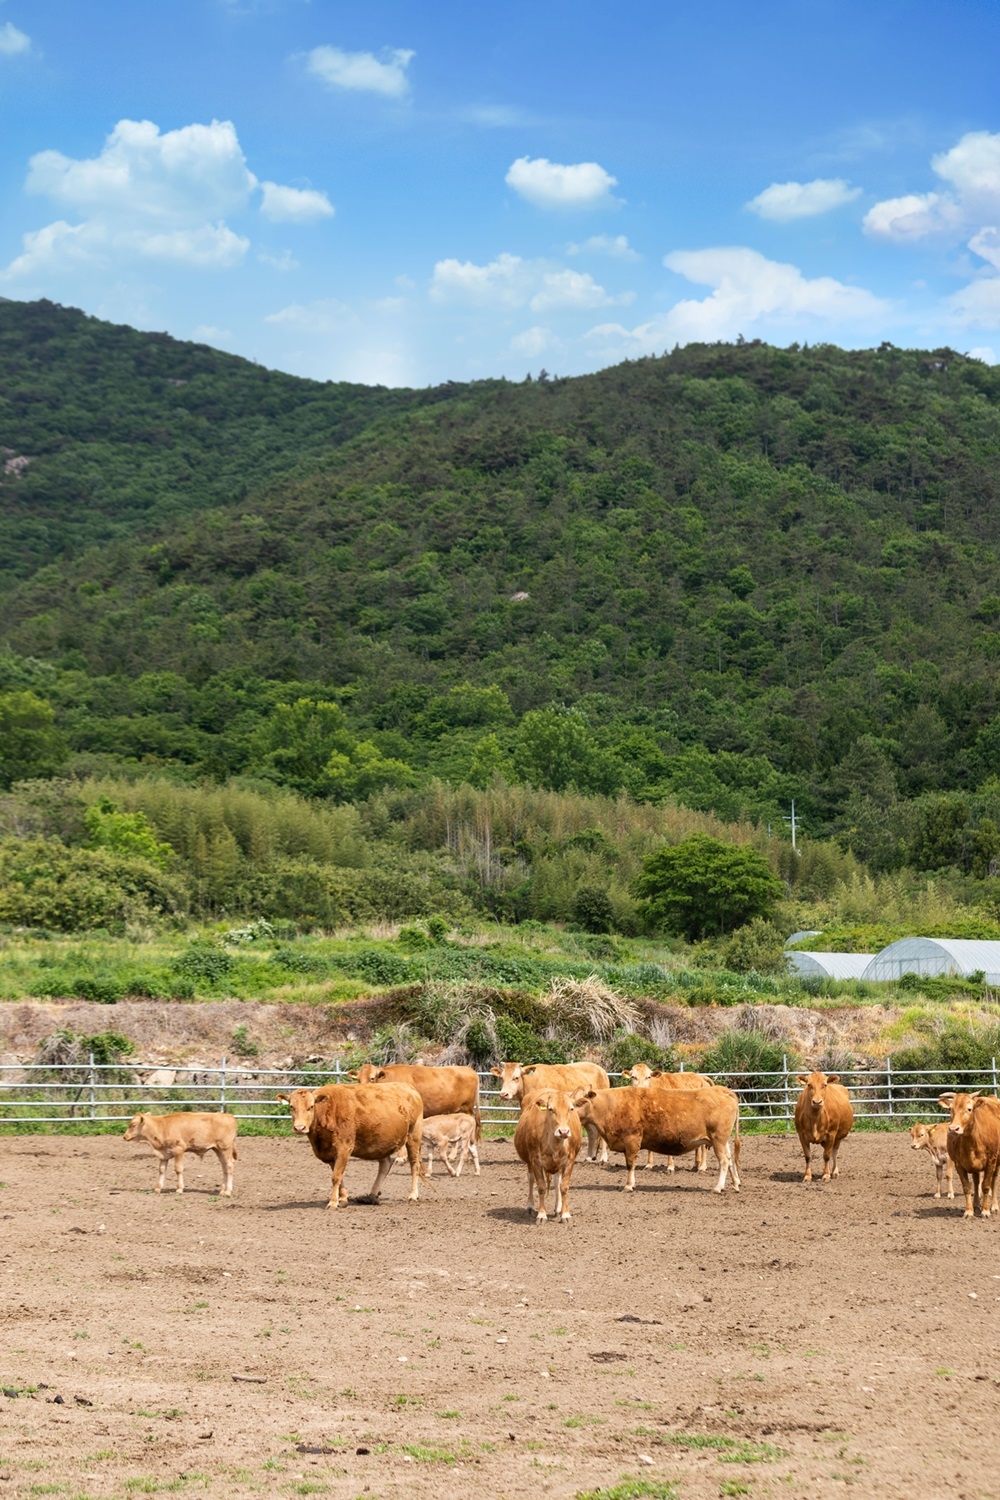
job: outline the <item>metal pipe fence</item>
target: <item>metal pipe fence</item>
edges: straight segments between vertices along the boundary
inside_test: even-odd
[[[0,1065],[0,1133],[40,1126],[101,1127],[123,1122],[136,1112],[227,1111],[248,1122],[288,1121],[288,1111],[275,1100],[276,1092],[348,1080],[339,1061],[329,1066],[288,1070],[265,1069],[221,1059],[220,1066],[164,1068],[151,1063],[101,1064],[91,1057],[88,1063]],[[840,1079],[850,1092],[857,1122],[904,1128],[920,1118],[941,1119],[938,1094],[948,1090],[999,1094],[996,1058],[990,1068],[949,1073],[941,1070],[905,1071],[894,1069],[890,1060],[882,1067],[841,1072]],[[714,1074],[715,1081],[738,1091],[743,1125],[790,1129],[800,1087],[785,1058],[780,1072]],[[485,1125],[514,1126],[519,1108],[500,1100],[497,1080],[488,1072],[479,1073],[482,1118]],[[615,1076],[612,1083],[622,1086],[623,1077]]]

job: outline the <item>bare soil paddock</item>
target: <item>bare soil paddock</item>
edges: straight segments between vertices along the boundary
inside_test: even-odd
[[[1000,1226],[962,1221],[960,1207],[933,1201],[933,1168],[900,1134],[849,1138],[837,1183],[804,1188],[795,1137],[745,1139],[743,1193],[716,1198],[709,1175],[641,1173],[638,1193],[622,1194],[623,1167],[577,1166],[570,1226],[528,1221],[522,1170],[508,1142],[486,1143],[483,1176],[439,1177],[418,1206],[405,1203],[406,1174],[395,1168],[382,1203],[325,1211],[329,1175],[299,1140],[243,1139],[232,1202],[218,1200],[216,1161],[190,1162],[185,1197],[155,1197],[153,1153],[112,1138],[21,1137],[0,1139],[0,1379],[12,1396],[0,1397],[0,1496],[123,1497],[147,1493],[356,1497],[570,1497],[640,1475],[654,1493],[692,1500],[729,1495],[807,1497],[843,1491],[912,1500],[1000,1495],[995,1449],[1000,1367]],[[366,1192],[375,1168],[352,1162],[348,1190]]]

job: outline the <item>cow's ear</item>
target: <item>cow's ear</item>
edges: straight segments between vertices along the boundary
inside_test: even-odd
[[[540,1099],[536,1101],[536,1107],[543,1110],[549,1108],[548,1102]]]
[[[596,1097],[596,1091],[592,1089],[587,1090],[585,1097],[592,1099]]]
[[[808,1075],[797,1075],[797,1081],[804,1085],[808,1082]]]
[[[836,1074],[827,1075],[827,1084],[833,1083],[834,1084],[839,1083],[840,1079],[840,1075],[835,1073]]]
[[[657,1068],[651,1070],[650,1076],[657,1077],[662,1076],[662,1070]]]
[[[954,1104],[955,1096],[954,1092],[948,1092],[940,1095],[938,1099],[939,1106],[943,1109],[950,1112]]]
[[[988,1103],[987,1099],[978,1094],[973,1096],[974,1101],[973,1108],[976,1109]]]
[[[275,1102],[289,1104],[290,1100],[288,1096],[284,1094],[277,1094]]]
[[[521,1065],[520,1070],[521,1074],[526,1074],[533,1073],[538,1065],[530,1064],[532,1065]]]
[[[491,1076],[502,1078],[503,1074],[502,1070],[495,1067],[490,1069]]]

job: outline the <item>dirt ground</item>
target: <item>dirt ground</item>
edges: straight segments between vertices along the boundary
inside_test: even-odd
[[[186,1195],[156,1197],[153,1153],[115,1138],[6,1137],[0,1150],[0,1496],[124,1497],[146,1493],[358,1497],[570,1497],[641,1476],[647,1495],[796,1497],[841,1490],[902,1500],[1000,1496],[995,1450],[1000,1364],[1000,1227],[962,1221],[960,1206],[933,1201],[933,1167],[901,1134],[851,1137],[835,1184],[802,1187],[795,1137],[745,1139],[743,1192],[715,1197],[710,1175],[642,1173],[636,1195],[622,1193],[623,1167],[579,1164],[572,1193],[573,1224],[534,1225],[525,1212],[524,1174],[509,1142],[486,1144],[482,1177],[440,1178],[418,1205],[406,1204],[407,1175],[395,1168],[380,1207],[358,1202],[326,1212],[329,1175],[301,1140],[243,1139],[233,1201],[219,1201],[215,1158],[189,1163]],[[348,1190],[366,1192],[375,1168],[352,1162]]]

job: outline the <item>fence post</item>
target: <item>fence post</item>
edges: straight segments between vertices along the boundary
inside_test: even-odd
[[[791,1110],[791,1105],[788,1078],[788,1069],[787,1054],[783,1053],[782,1062],[784,1107],[785,1124],[787,1134]]]
[[[95,1073],[94,1054],[91,1049],[89,1056],[89,1117],[92,1122],[95,1117]]]
[[[993,1089],[995,1096],[999,1092],[998,1088],[996,1056],[992,1057],[992,1071]]]
[[[891,1055],[888,1055],[886,1061],[887,1101],[889,1115],[893,1115],[892,1078]]]
[[[679,1066],[679,1071],[682,1072],[684,1071],[684,1060],[681,1058]]]
[[[222,1061],[220,1079],[220,1096],[219,1107],[221,1112],[225,1112],[226,1106],[226,1068],[227,1058],[223,1056]]]
[[[335,1076],[338,1082],[340,1081],[341,1067],[339,1056],[335,1061]]]

